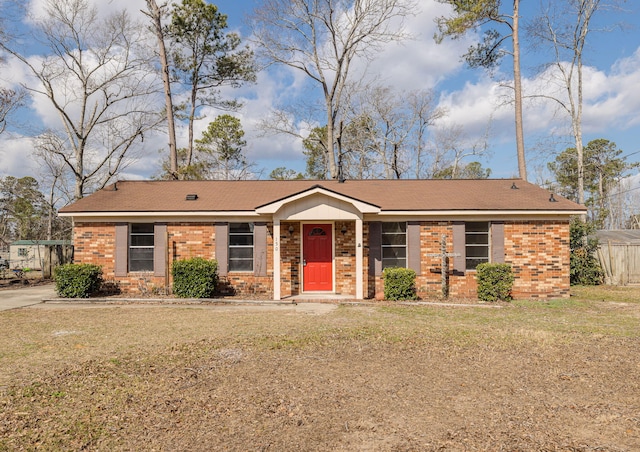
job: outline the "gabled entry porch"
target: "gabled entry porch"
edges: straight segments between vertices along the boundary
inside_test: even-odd
[[[364,299],[364,286],[363,282],[364,266],[363,218],[366,213],[379,213],[378,207],[341,195],[318,186],[306,191],[258,208],[256,212],[261,215],[273,215],[273,248],[274,282],[273,296],[275,300],[295,295],[332,294],[350,297],[356,299]]]

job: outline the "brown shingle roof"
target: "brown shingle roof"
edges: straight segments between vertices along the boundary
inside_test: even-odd
[[[487,179],[483,180],[349,180],[343,183],[336,181],[274,181],[270,180],[248,181],[120,181],[61,209],[61,213],[122,212],[181,212],[252,211],[259,207],[311,189],[318,186],[330,191],[379,207],[383,211],[436,211],[459,210],[504,210],[585,211],[582,206],[556,195],[557,202],[549,202],[550,192],[537,186],[518,179]],[[197,200],[186,200],[188,194],[197,194]],[[512,189],[514,183],[519,189]]]

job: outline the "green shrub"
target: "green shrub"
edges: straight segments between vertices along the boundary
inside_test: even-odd
[[[575,217],[571,220],[570,227],[570,247],[571,251],[570,260],[570,285],[597,285],[602,283],[603,279],[603,271],[596,256],[596,251],[598,247],[598,240],[593,235],[596,229],[594,224],[590,222],[583,222],[579,217]]]
[[[55,268],[54,273],[54,279],[57,293],[60,297],[67,298],[87,298],[100,289],[102,282],[102,269],[100,266],[91,264],[65,264]]]
[[[384,296],[385,300],[413,300],[417,299],[415,286],[416,276],[416,272],[413,270],[405,268],[385,268],[383,272],[384,286]]]
[[[214,294],[218,282],[217,265],[217,261],[200,258],[193,258],[174,262],[172,267],[173,285],[173,291],[176,296],[183,298],[209,298]]]
[[[493,302],[498,300],[511,301],[511,292],[514,281],[514,276],[510,265],[506,264],[482,263],[477,266],[477,275],[476,275],[478,286],[478,298],[483,301]]]

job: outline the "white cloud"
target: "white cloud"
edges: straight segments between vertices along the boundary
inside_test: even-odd
[[[403,90],[428,89],[442,90],[438,103],[449,111],[442,124],[462,125],[468,137],[484,135],[490,126],[492,146],[498,159],[487,166],[498,167],[505,161],[511,166],[503,173],[511,176],[515,158],[513,106],[503,102],[509,91],[480,71],[466,71],[460,59],[475,36],[471,35],[459,40],[446,40],[440,44],[435,43],[432,36],[436,30],[435,17],[445,14],[448,7],[433,0],[420,0],[421,11],[406,20],[407,31],[415,36],[413,40],[389,44],[366,69],[372,74],[379,75],[381,82]],[[258,125],[274,107],[296,100],[316,101],[307,78],[298,71],[279,66],[259,74],[257,83],[238,89],[225,89],[224,93],[244,101],[244,108],[235,114],[241,118],[248,143],[247,150],[250,158],[269,168],[263,178],[273,167],[282,166],[304,170],[301,140],[285,135],[261,136]],[[584,130],[587,135],[605,135],[631,151],[638,147],[631,137],[637,136],[640,123],[640,49],[619,60],[610,68],[585,66],[585,93]],[[567,117],[553,102],[526,100],[524,113],[526,141],[531,147],[535,137],[567,132]],[[159,172],[159,163],[168,148],[166,134],[145,135],[144,152],[127,170],[123,177],[131,178],[148,177]],[[11,139],[1,136],[0,170],[6,174],[23,174],[25,141]],[[143,1],[118,0],[104,1],[92,0],[102,14],[125,7],[133,16],[142,17],[140,10],[145,7]],[[52,127],[58,123],[57,115],[46,98],[32,100],[33,123],[39,121]],[[524,93],[550,93],[549,72],[523,78]],[[7,86],[29,78],[23,67],[10,58],[2,85]],[[196,139],[220,111],[205,109],[205,118],[195,125]],[[306,133],[314,124],[301,117],[296,119],[300,130]],[[179,127],[178,134],[179,145],[186,143],[186,130]],[[33,11],[42,11],[43,0],[31,0]],[[501,171],[495,170],[493,174],[500,177]],[[506,71],[502,78],[511,79]]]
[[[36,175],[39,170],[38,165],[32,157],[31,154],[33,147],[32,138],[6,133],[0,136],[0,177],[11,176],[17,177],[32,176]]]

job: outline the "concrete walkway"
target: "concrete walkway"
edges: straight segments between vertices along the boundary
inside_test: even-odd
[[[0,311],[20,308],[35,305],[40,303],[47,298],[51,298],[56,296],[54,284],[45,284],[47,285],[24,286],[14,289],[10,289],[0,290]]]
[[[311,314],[326,314],[336,309],[340,304],[367,305],[372,304],[361,300],[354,300],[349,297],[333,296],[322,297],[309,295],[290,297],[281,301],[259,300],[215,299],[151,299],[117,298],[63,299],[57,297],[54,283],[45,285],[23,286],[13,289],[0,290],[0,311],[39,305],[40,308],[71,307],[96,307],[119,306],[129,303],[133,306],[157,305],[170,306],[189,306],[210,309],[237,309],[241,308],[259,310],[271,309],[290,310]],[[503,306],[490,304],[461,304],[441,302],[398,302],[398,304],[407,305],[458,307],[500,308]]]
[[[0,290],[0,311],[29,307],[49,309],[63,308],[114,307],[129,303],[133,306],[145,307],[157,303],[166,306],[173,306],[178,307],[188,305],[195,307],[207,309],[247,309],[260,310],[273,309],[290,310],[303,313],[317,315],[326,314],[336,309],[338,305],[334,303],[288,302],[252,301],[220,301],[212,303],[202,303],[202,300],[191,300],[194,304],[189,303],[189,300],[174,300],[160,299],[156,300],[144,299],[123,299],[119,298],[107,299],[61,299],[57,297],[54,284],[32,286],[21,286],[15,289]]]

